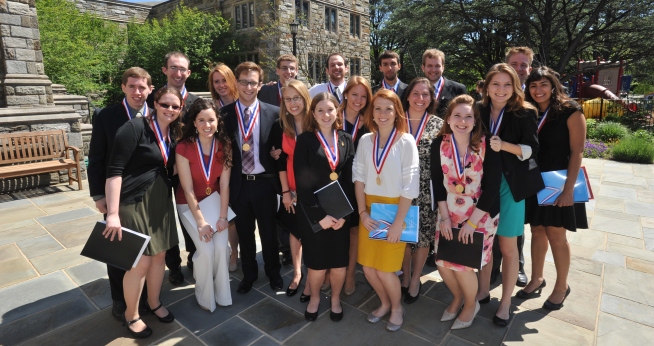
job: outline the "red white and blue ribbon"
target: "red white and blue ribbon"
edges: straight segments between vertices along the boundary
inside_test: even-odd
[[[158,145],[161,151],[164,162],[164,166],[167,166],[169,156],[170,146],[166,142],[163,135],[159,125],[155,117],[151,122],[151,126],[156,137]],[[167,138],[171,139],[170,138],[170,127],[168,127],[168,131]]]
[[[122,102],[123,105],[127,114],[129,120],[134,119],[132,118],[136,117],[136,114],[132,115],[130,111],[130,108],[127,102],[126,98],[124,98]],[[142,116],[146,117],[147,116],[149,115],[149,109],[147,103],[144,103]]]
[[[505,106],[500,112],[500,113],[496,121],[493,121],[492,117],[491,115],[490,124],[490,130],[492,135],[497,135],[503,118],[504,110],[505,112]]]
[[[250,117],[248,124],[244,124],[242,107],[240,101],[237,100],[235,106],[237,114],[237,118],[241,135],[242,137],[243,143],[246,143],[252,135],[254,127],[254,125],[259,114],[259,104],[260,103],[256,102],[253,113]]]
[[[353,123],[353,128],[350,132],[347,128],[346,112],[344,110],[343,112],[343,124],[345,132],[351,134],[352,140],[355,141],[357,135],[359,130],[360,117],[357,113],[357,116],[354,125]]]
[[[382,84],[384,88],[384,89],[393,90],[397,95],[397,91],[400,84],[400,80],[398,78],[396,84],[393,86],[388,85],[388,84],[385,79],[382,79]]]
[[[181,95],[183,100],[185,101],[188,95],[188,94],[187,90],[185,86],[183,86],[181,91],[180,92]],[[167,83],[166,85],[163,87],[167,87]]]
[[[444,86],[444,78],[441,76],[438,81],[435,85],[435,98],[438,102],[441,93]]]
[[[338,90],[338,87],[336,86],[332,86],[332,83],[330,82],[328,82],[328,89],[330,94],[334,95],[334,90]],[[340,105],[341,102],[342,104],[342,100],[336,95],[335,96]]]
[[[383,168],[385,162],[390,152],[390,149],[397,135],[397,129],[394,127],[386,142],[384,148],[380,154],[379,151],[379,141],[380,141],[378,132],[375,136],[377,136],[373,142],[373,161],[377,174],[380,175]]]
[[[215,155],[214,154],[215,143],[216,141],[214,137],[211,144],[211,148],[208,162],[205,160],[200,141],[199,139],[196,139],[196,147],[199,159],[202,167],[202,171],[206,181],[207,187],[210,185],[211,168],[213,165]]]
[[[315,133],[319,140],[324,150],[328,160],[330,167],[333,173],[335,171],[339,162],[338,143],[338,138],[336,130],[333,130],[333,146],[334,150],[332,151],[324,135],[320,131],[316,131]]]
[[[278,81],[278,96],[279,100],[278,100],[280,103],[281,104],[283,98],[282,95],[282,86],[281,81]]]
[[[546,120],[546,118],[550,109],[549,105],[548,107],[545,111],[543,115],[539,120],[538,125],[537,132],[538,134],[541,130]]]
[[[463,182],[464,173],[465,165],[467,161],[469,153],[469,148],[466,148],[465,156],[461,160],[456,142],[456,141],[453,135],[451,137],[451,143],[452,149],[454,156],[455,172],[458,180]]]
[[[220,108],[224,107],[224,105],[223,101],[219,98],[218,100],[219,102]]]
[[[426,110],[422,117],[416,132],[415,135],[411,125],[410,117],[409,116],[409,112],[406,112],[406,119],[408,126],[410,134],[414,137],[417,146],[419,142],[426,127],[429,118],[429,114]]]

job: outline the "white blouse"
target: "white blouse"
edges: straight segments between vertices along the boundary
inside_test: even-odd
[[[411,134],[405,133],[392,145],[390,151],[380,174],[381,181],[381,185],[377,185],[376,180],[378,176],[374,165],[372,152],[373,150],[373,133],[369,133],[362,136],[359,142],[353,165],[353,182],[359,181],[365,184],[364,192],[368,195],[372,195],[391,198],[402,197],[413,199],[419,197],[419,183],[420,179],[419,164],[419,156],[415,140]]]

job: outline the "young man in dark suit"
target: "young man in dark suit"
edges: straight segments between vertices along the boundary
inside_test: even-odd
[[[401,65],[399,61],[399,56],[396,52],[389,50],[382,52],[379,58],[379,70],[382,72],[383,76],[382,82],[378,85],[374,86],[372,90],[374,94],[381,88],[393,90],[401,100],[404,92],[404,91],[408,85],[399,80],[398,73],[401,69]]]
[[[238,65],[234,71],[237,78],[237,86],[239,93],[239,100],[222,108],[221,112],[227,133],[231,136],[233,152],[232,162],[233,166],[230,181],[230,204],[236,215],[235,221],[239,239],[243,277],[236,292],[243,293],[249,292],[258,276],[258,267],[256,256],[255,226],[258,226],[264,262],[265,274],[270,278],[270,287],[277,292],[283,288],[283,280],[280,274],[281,265],[279,260],[278,241],[275,227],[278,198],[282,191],[274,158],[270,155],[275,139],[270,137],[273,125],[279,117],[279,108],[262,102],[256,98],[264,76],[261,67],[252,62],[245,62]]]
[[[190,67],[190,59],[183,53],[175,51],[167,54],[164,58],[164,66],[162,66],[162,71],[167,77],[167,83],[165,86],[172,87],[180,92],[184,100],[184,106],[182,117],[185,117],[186,113],[190,108],[194,101],[199,97],[187,91],[185,82],[191,73]],[[169,272],[168,280],[174,285],[181,285],[185,279],[181,269],[182,262],[179,245],[176,245],[167,251],[165,259]],[[180,224],[185,242],[186,249],[189,253],[187,260],[187,265],[192,273],[193,269],[192,259],[196,250],[195,245],[181,222]],[[154,97],[155,91],[148,97],[147,102],[150,107],[154,108]],[[173,179],[173,188],[176,189],[179,181],[176,175]]]
[[[152,84],[151,77],[147,71],[138,67],[132,67],[123,73],[121,87],[125,95],[122,102],[105,108],[93,117],[93,127],[89,150],[87,171],[90,194],[94,201],[98,210],[106,216],[107,210],[105,194],[106,173],[107,167],[112,151],[115,136],[118,129],[130,119],[149,115],[151,109],[146,105],[146,99],[152,91]],[[123,293],[123,279],[125,271],[107,264],[107,270],[113,303],[112,314],[117,320],[122,321],[126,306]],[[144,288],[142,300],[145,299],[146,290]],[[148,306],[147,304],[139,304],[144,308]]]
[[[271,84],[263,85],[258,93],[258,99],[263,102],[279,107],[281,100],[281,88],[286,85],[287,82],[296,78],[298,71],[298,60],[293,54],[284,54],[278,57],[277,62],[276,74],[278,75],[279,79],[277,83]]]
[[[438,106],[436,111],[436,115],[443,117],[450,101],[455,97],[467,93],[466,87],[463,84],[444,78],[443,75],[445,63],[445,56],[443,52],[437,49],[428,49],[423,54],[421,68],[426,77],[435,86],[435,95],[438,102]]]

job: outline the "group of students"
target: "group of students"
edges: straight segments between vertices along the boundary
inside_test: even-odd
[[[126,273],[108,266],[115,315],[137,339],[153,332],[139,317],[150,310],[163,323],[174,321],[173,314],[160,304],[159,295],[166,264],[173,284],[182,281],[172,192],[180,215],[190,210],[194,221],[180,218],[196,285],[196,298],[201,308],[213,312],[219,306],[232,305],[228,273],[235,270],[239,247],[243,277],[236,292],[247,294],[258,276],[254,230],[258,226],[265,271],[273,291],[283,290],[279,246],[287,242],[294,274],[285,292],[288,297],[296,295],[305,276],[301,267],[303,262],[308,272],[300,300],[307,303],[305,318],[313,322],[318,316],[321,290],[331,288],[330,317],[335,322],[343,318],[340,294],[352,295],[356,291],[355,267],[358,262],[381,303],[366,318],[375,324],[388,315],[386,330],[400,330],[406,313],[401,300],[410,305],[420,298],[422,266],[435,263],[453,298],[440,320],[453,321],[452,330],[469,327],[482,304],[488,303],[494,257],[502,262],[502,297],[493,321],[499,326],[508,326],[512,291],[520,283],[519,246],[525,223],[532,225],[532,277],[516,297],[529,299],[544,288],[543,270],[548,244],[552,247],[558,279],[543,308],[560,309],[570,290],[566,280],[571,256],[564,230],[587,228],[584,205],[573,203],[572,192],[581,161],[586,126],[579,106],[565,96],[555,72],[544,66],[531,71],[533,52],[525,46],[509,49],[506,62],[492,66],[485,79],[480,103],[466,94],[465,85],[443,78],[445,55],[437,49],[426,50],[422,58],[423,76],[405,84],[397,78],[401,67],[398,54],[388,50],[379,57],[379,68],[385,78],[375,88],[362,76],[347,77],[348,66],[339,53],[328,55],[326,71],[330,81],[309,88],[297,79],[298,61],[293,55],[281,55],[277,61],[278,82],[263,85],[263,70],[253,62],[240,63],[233,71],[222,63],[212,68],[208,83],[213,100],[200,99],[185,90],[184,83],[190,74],[188,57],[176,51],[165,56],[163,71],[169,83],[154,94],[150,74],[138,67],[128,69],[121,80],[125,98],[121,104],[108,107],[94,117],[88,168],[90,189],[99,210],[106,214],[106,237],[120,239],[122,226],[150,235],[152,239],[137,266]],[[479,270],[437,259],[438,238],[452,239],[454,229],[459,229],[458,240],[468,244],[476,231],[484,234],[483,267]],[[315,197],[314,192],[337,179],[355,212],[339,220],[327,214]],[[570,173],[563,192],[553,206],[539,206],[534,194],[544,186],[537,168],[543,171],[567,169]],[[369,240],[368,233],[381,225],[370,217],[371,203],[398,204],[397,215],[387,223],[388,240]],[[413,245],[399,242],[405,217],[411,205],[419,206],[419,241]],[[220,194],[221,206],[217,224],[208,224],[198,203],[216,191]],[[236,213],[235,223],[228,222],[228,205]]]

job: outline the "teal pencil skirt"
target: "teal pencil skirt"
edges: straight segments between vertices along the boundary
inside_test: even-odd
[[[516,203],[511,192],[509,186],[504,177],[503,174],[500,189],[500,215],[499,222],[496,234],[505,237],[515,237],[523,235],[524,231],[525,211],[525,200]]]

